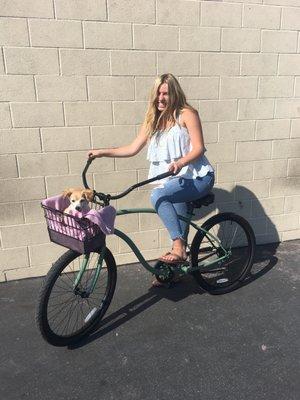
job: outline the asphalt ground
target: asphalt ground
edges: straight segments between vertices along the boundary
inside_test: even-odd
[[[184,399],[231,400],[276,399],[293,400],[300,397],[299,372],[299,293],[300,240],[276,244],[259,246],[251,275],[244,287],[225,295],[213,296],[203,292],[190,276],[170,289],[150,288],[151,275],[138,264],[119,267],[115,296],[99,330],[71,348],[60,348],[49,345],[41,338],[34,321],[36,297],[42,281],[38,278],[0,284],[0,319],[1,337],[0,360],[0,399],[5,400],[28,399],[50,399],[153,400]]]

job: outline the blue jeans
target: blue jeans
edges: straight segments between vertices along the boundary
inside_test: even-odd
[[[196,200],[208,194],[211,190],[214,184],[214,173],[209,173],[203,177],[198,177],[195,179],[187,179],[182,177],[178,177],[171,179],[165,183],[163,187],[154,188],[151,194],[151,201],[153,206],[163,222],[169,233],[172,240],[183,237],[186,225],[185,221],[179,220],[178,215],[186,217],[189,211],[191,206],[189,202]]]

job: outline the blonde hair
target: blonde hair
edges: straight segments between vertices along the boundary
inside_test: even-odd
[[[150,93],[148,108],[145,116],[144,123],[147,135],[150,137],[157,131],[160,125],[164,131],[169,123],[171,127],[175,125],[176,121],[174,114],[177,116],[183,108],[188,108],[193,111],[197,111],[192,106],[187,103],[186,97],[176,77],[170,73],[166,73],[156,78]],[[158,91],[160,87],[164,83],[168,84],[168,90],[169,100],[166,108],[162,112],[157,109],[157,101]]]

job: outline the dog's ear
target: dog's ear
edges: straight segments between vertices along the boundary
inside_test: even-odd
[[[85,189],[83,192],[83,195],[90,203],[93,199],[93,194],[94,194],[93,190],[89,189]]]
[[[73,188],[69,188],[69,189],[64,190],[63,195],[62,193],[63,197],[70,197],[71,195],[74,190]]]

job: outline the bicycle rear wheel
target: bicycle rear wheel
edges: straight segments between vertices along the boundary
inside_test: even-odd
[[[249,223],[243,218],[233,213],[221,213],[209,219],[200,227],[212,235],[217,239],[213,239],[203,231],[199,230],[194,237],[191,247],[191,262],[193,268],[198,266],[204,262],[217,262],[210,265],[202,266],[199,270],[192,272],[193,276],[201,287],[212,294],[223,294],[231,291],[239,287],[244,279],[250,271],[252,267],[255,247],[255,237],[252,229]],[[225,253],[224,249],[229,252],[229,256],[221,259]]]
[[[117,276],[116,266],[114,258],[110,251],[106,248],[101,271],[97,279],[94,290],[89,294],[92,283],[95,277],[97,264],[100,254],[100,250],[89,254],[87,265],[79,283],[76,283],[80,269],[86,257],[72,250],[67,251],[55,262],[45,278],[39,294],[36,318],[39,329],[44,339],[49,343],[56,346],[65,346],[71,344],[86,335],[95,328],[97,324],[103,317],[112,299],[115,288]]]

